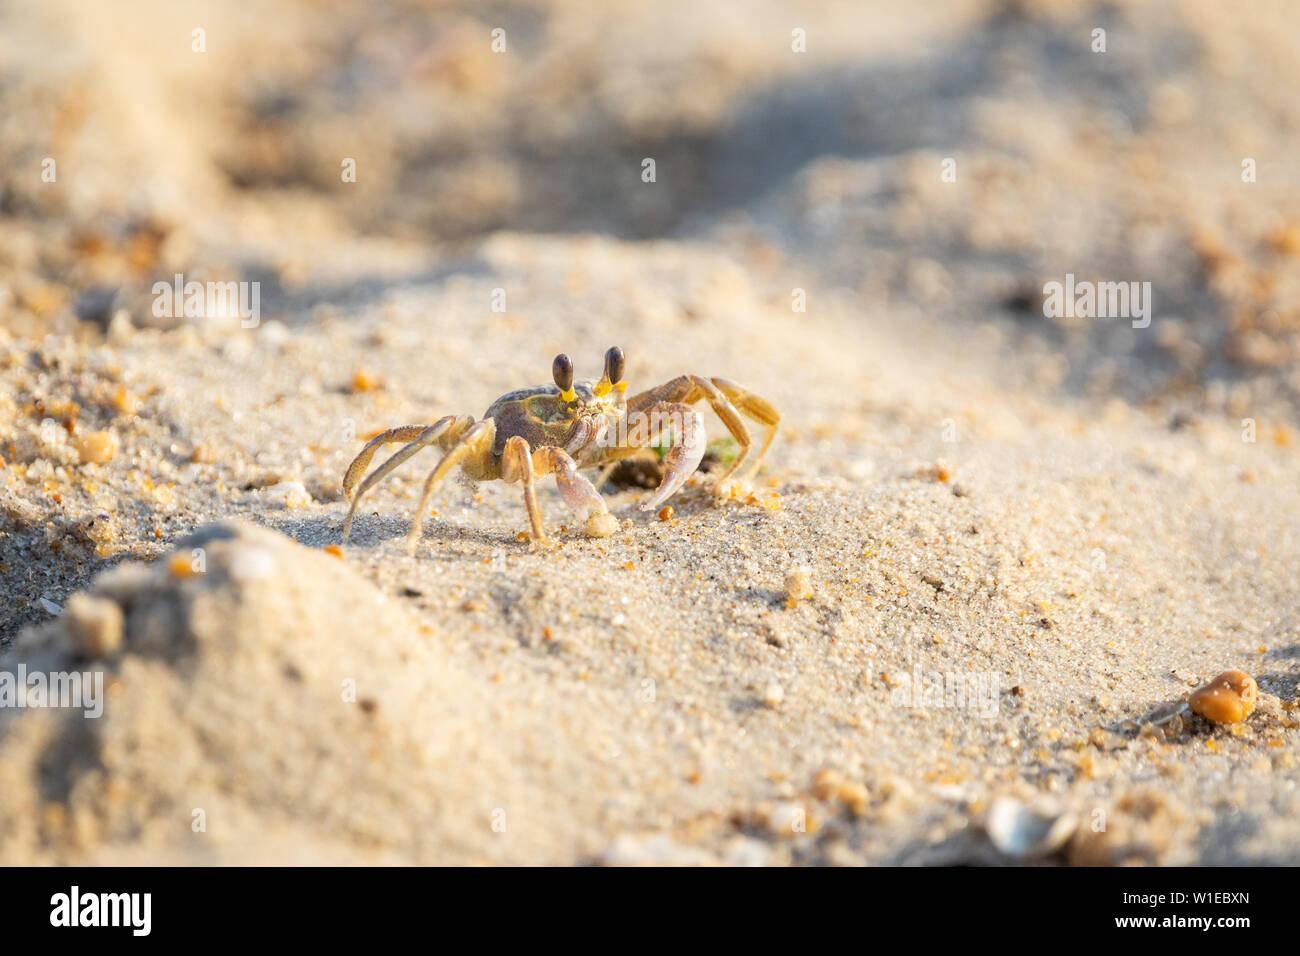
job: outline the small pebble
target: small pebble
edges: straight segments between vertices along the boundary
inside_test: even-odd
[[[135,329],[130,317],[130,313],[124,309],[119,309],[113,314],[106,331],[110,344],[119,345],[126,343],[133,336]]]
[[[98,431],[75,436],[73,442],[81,463],[104,464],[111,460],[116,453],[118,445],[117,439],[112,433],[104,431]]]
[[[811,789],[813,793],[818,799],[825,800],[829,799],[835,795],[845,783],[845,778],[840,772],[832,769],[823,769],[814,776]]]
[[[1194,712],[1215,723],[1230,724],[1242,721],[1254,710],[1258,697],[1258,685],[1252,676],[1240,670],[1230,670],[1220,674],[1191,694],[1188,699],[1189,705]]]
[[[594,512],[586,521],[584,529],[586,534],[591,537],[601,538],[610,536],[618,530],[618,521],[612,516],[605,512]]]
[[[177,553],[170,558],[167,564],[168,571],[171,576],[179,578],[188,578],[198,573],[195,568],[193,559],[189,556],[183,554]]]
[[[867,787],[855,782],[846,782],[836,793],[837,798],[856,818],[864,815],[869,807],[870,797]]]
[[[806,566],[799,566],[786,573],[784,585],[786,594],[787,605],[792,607],[802,600],[812,596],[811,569]]]
[[[118,386],[111,404],[121,413],[127,415],[135,415],[140,409],[141,401],[139,397],[127,390],[125,386]]]
[[[78,593],[71,596],[67,603],[65,611],[69,636],[75,649],[81,656],[92,659],[99,658],[115,653],[121,647],[124,629],[124,619],[122,611],[118,604],[111,600]]]
[[[778,709],[784,700],[784,690],[779,684],[770,684],[765,688],[763,696],[764,703],[769,709]]]
[[[802,806],[792,802],[783,802],[768,807],[765,814],[767,827],[770,833],[775,836],[789,836],[794,834],[807,832],[808,828],[807,816]]]
[[[300,481],[281,481],[266,488],[263,493],[271,500],[288,509],[308,507],[313,503],[313,499]]]

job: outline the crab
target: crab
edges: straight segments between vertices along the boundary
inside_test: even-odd
[[[702,415],[690,406],[706,399],[740,447],[739,454],[719,478],[714,490],[723,495],[736,488],[735,474],[746,461],[754,444],[742,415],[765,428],[764,438],[740,482],[750,482],[775,438],[780,416],[768,401],[729,379],[686,374],[628,398],[624,352],[615,346],[604,355],[604,374],[598,382],[574,381],[573,364],[566,354],[557,355],[552,366],[554,383],[515,390],[496,399],[478,422],[471,416],[446,416],[431,424],[407,425],[390,429],[369,440],[345,471],[342,486],[350,505],[343,529],[343,541],[348,539],[358,505],[365,494],[426,447],[437,446],[444,454],[425,480],[408,541],[409,550],[414,554],[432,489],[458,465],[474,481],[497,480],[521,484],[533,543],[550,544],[535,490],[536,479],[553,474],[564,503],[577,515],[589,537],[606,537],[619,527],[597,489],[619,461],[664,440],[674,431],[676,440],[665,456],[661,484],[641,503],[641,510],[655,510],[682,487],[701,462],[706,446]],[[368,475],[366,471],[381,445],[407,443]],[[580,469],[604,467],[595,485]]]

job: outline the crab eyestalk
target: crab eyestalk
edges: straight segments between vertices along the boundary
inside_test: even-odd
[[[621,348],[616,346],[610,348],[606,353],[604,359],[604,371],[601,381],[594,387],[594,391],[597,396],[603,396],[609,393],[613,388],[617,388],[621,391],[626,391],[627,385],[623,380],[625,368],[625,357]]]
[[[556,385],[560,391],[560,399],[566,402],[572,402],[577,397],[573,387],[574,374],[572,360],[565,354],[561,353],[553,360],[553,377]]]

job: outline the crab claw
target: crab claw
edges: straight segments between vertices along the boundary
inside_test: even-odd
[[[667,454],[664,463],[664,474],[659,486],[653,495],[639,507],[644,511],[656,509],[675,493],[695,471],[703,457],[707,444],[701,413],[689,411],[682,415],[680,432],[677,441]]]
[[[584,529],[589,537],[608,537],[617,530],[618,522],[608,512],[607,506],[592,483],[584,476],[579,473],[572,458],[565,454],[552,451],[550,461],[555,473],[558,488],[565,504],[584,522]]]

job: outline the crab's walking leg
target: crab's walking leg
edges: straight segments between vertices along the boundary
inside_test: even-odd
[[[638,434],[638,440],[644,433],[647,444],[651,444],[666,428],[675,427],[678,431],[677,440],[664,459],[664,475],[655,493],[640,506],[642,511],[657,508],[681,487],[698,466],[703,457],[707,444],[701,415],[684,402],[659,402],[641,410],[646,417],[642,420],[648,423],[646,432]]]
[[[472,456],[484,459],[491,457],[495,438],[495,423],[489,418],[471,426],[460,439],[442,458],[426,479],[415,515],[408,542],[408,551],[413,554],[418,544],[423,518],[432,489],[441,480],[455,467]]]
[[[357,507],[363,495],[399,466],[428,445],[438,443],[444,445],[457,440],[461,434],[473,424],[473,417],[447,416],[428,426],[411,425],[388,430],[367,443],[346,470],[343,481],[343,493],[350,498],[350,505],[341,537],[347,541]],[[409,442],[366,478],[353,494],[353,488],[364,473],[379,446],[404,441]]]
[[[342,482],[342,488],[345,498],[351,499],[353,489],[362,477],[380,446],[401,442],[406,443],[414,441],[434,428],[445,427],[445,423],[449,423],[453,416],[447,416],[432,425],[427,424],[402,426],[390,429],[372,438],[355,457],[346,469]]]
[[[752,443],[749,431],[732,402],[733,398],[747,416],[767,427],[767,433],[755,464],[750,469],[747,477],[752,477],[775,436],[780,416],[767,401],[729,380],[687,374],[628,399],[628,413],[643,412],[656,402],[680,402],[690,405],[705,398],[741,448],[740,453],[730,466],[718,479],[716,487],[723,488],[748,456]]]
[[[521,481],[523,485],[523,496],[531,527],[533,541],[544,545],[548,540],[545,533],[544,522],[536,494],[532,455],[526,440],[519,436],[513,436],[507,440],[502,456],[502,477],[506,482]]]
[[[607,506],[589,479],[579,473],[575,461],[564,449],[548,446],[538,449],[533,455],[532,465],[538,477],[554,473],[558,489],[565,504],[585,522],[584,529],[590,537],[607,537],[617,529],[617,522],[608,512]]]
[[[765,427],[765,435],[759,450],[744,476],[745,481],[752,481],[757,474],[766,455],[776,436],[781,416],[767,400],[732,381],[722,378],[713,378],[712,382],[742,413]],[[741,454],[733,466],[732,472],[739,465],[745,456]]]

